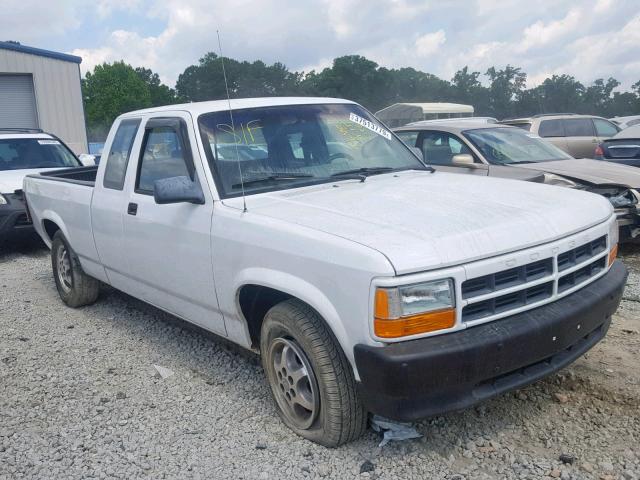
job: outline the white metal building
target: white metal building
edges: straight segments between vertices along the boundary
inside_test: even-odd
[[[81,57],[26,46],[11,42],[0,42],[0,128],[38,128],[58,136],[77,154],[88,152],[80,76]]]
[[[470,105],[450,103],[397,103],[384,108],[375,113],[376,117],[390,127],[396,127],[405,125],[412,122],[436,119],[470,117],[474,116],[474,108]]]

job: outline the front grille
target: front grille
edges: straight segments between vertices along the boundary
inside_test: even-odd
[[[553,281],[533,286],[514,292],[467,305],[463,310],[463,321],[471,321],[490,316],[519,308],[551,297],[553,293]]]
[[[607,249],[607,237],[604,235],[594,240],[552,257],[464,281],[461,287],[462,298],[469,302],[462,310],[462,320],[466,322],[485,319],[549,299],[554,296],[554,287],[557,282],[557,295],[565,292],[588,281],[606,269],[607,255],[602,255]],[[572,270],[567,273],[561,274],[568,270]],[[593,260],[597,256],[601,257]]]
[[[525,265],[498,272],[466,281],[462,283],[462,298],[464,299],[486,294],[537,280],[553,273],[553,259],[549,258]]]
[[[558,271],[562,271],[577,265],[606,250],[606,236],[603,236],[593,241],[558,255]]]
[[[558,293],[561,293],[575,286],[580,284],[604,270],[606,266],[606,258],[603,257],[575,271],[560,277],[558,281]]]

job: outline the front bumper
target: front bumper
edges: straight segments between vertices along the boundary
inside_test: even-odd
[[[462,409],[499,394],[532,383],[570,364],[601,340],[609,328],[611,317],[619,305],[627,276],[627,269],[617,260],[606,275],[572,294],[557,301],[535,309],[453,333],[378,347],[357,344],[354,349],[355,361],[360,376],[359,389],[363,400],[369,411],[395,420],[412,421],[454,410]]]
[[[0,239],[4,239],[10,237],[22,234],[33,232],[33,225],[27,213],[25,204],[22,195],[18,194],[2,194],[9,202],[5,205],[0,205]]]

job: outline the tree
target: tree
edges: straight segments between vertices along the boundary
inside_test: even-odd
[[[111,64],[105,63],[96,66],[92,72],[88,72],[82,82],[82,89],[87,123],[90,139],[98,139],[103,140],[115,118],[125,112],[152,106],[151,95],[147,85],[130,65],[121,61]]]
[[[144,81],[149,91],[152,106],[160,106],[178,103],[182,100],[177,97],[175,90],[161,83],[159,75],[146,68],[139,67],[134,70],[140,78]]]
[[[511,117],[515,112],[514,100],[522,93],[526,84],[526,74],[519,69],[508,64],[504,69],[498,70],[494,67],[489,68],[486,73],[490,80],[489,93],[489,111],[492,116],[499,118]]]
[[[241,62],[225,57],[224,62],[230,97],[235,98],[282,95],[294,95],[300,91],[301,74],[289,71],[283,64],[279,63],[268,65],[261,61],[249,62]],[[226,93],[222,61],[215,53],[209,52],[200,59],[198,65],[191,65],[180,75],[176,84],[176,91],[179,96],[191,101],[200,101],[220,99],[226,98]]]
[[[479,80],[480,72],[470,72],[467,65],[460,70],[456,72],[451,82],[453,95],[455,100],[460,103],[473,105],[475,110],[476,114],[489,112],[489,95],[488,88],[483,86]]]
[[[582,111],[583,97],[585,90],[584,85],[571,76],[567,75],[554,75],[550,78],[545,79],[541,86],[540,99],[541,113],[565,113]]]
[[[595,80],[592,85],[586,88],[583,95],[583,105],[584,107],[581,113],[596,113],[600,115],[607,116],[611,113],[610,110],[613,90],[621,84],[615,79],[610,77],[606,82],[602,79]]]

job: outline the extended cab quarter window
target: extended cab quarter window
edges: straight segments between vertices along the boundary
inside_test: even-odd
[[[105,188],[121,190],[123,189],[128,162],[134,140],[140,123],[140,119],[130,119],[121,121],[111,146],[107,159],[103,184]]]
[[[157,180],[180,176],[188,176],[193,180],[194,178],[190,155],[183,141],[180,131],[172,126],[156,126],[146,129],[145,137],[136,186],[136,192],[150,194],[154,192],[154,185]]]

